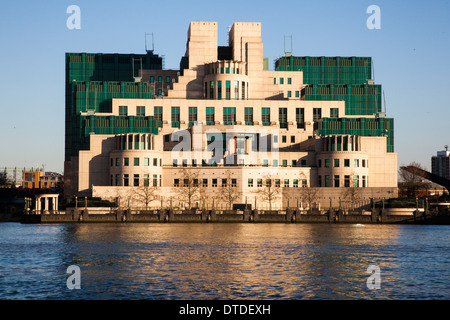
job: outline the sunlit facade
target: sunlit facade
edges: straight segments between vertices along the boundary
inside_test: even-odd
[[[91,81],[86,78],[81,82],[67,80],[66,118],[71,136],[66,142],[65,178],[66,196],[84,195],[127,200],[134,207],[144,206],[133,195],[136,188],[157,187],[158,198],[152,202],[152,206],[168,205],[186,207],[188,201],[179,189],[193,185],[195,193],[189,206],[211,205],[229,207],[233,204],[247,203],[264,208],[281,208],[288,204],[306,206],[305,193],[312,188],[318,190],[313,201],[317,207],[346,202],[349,189],[358,189],[358,204],[366,203],[371,198],[393,197],[397,195],[397,158],[393,143],[393,121],[381,112],[381,86],[372,82],[370,58],[341,57],[325,60],[321,57],[283,57],[277,61],[275,71],[268,71],[264,63],[260,23],[234,23],[229,32],[228,46],[218,46],[217,39],[218,26],[216,22],[190,22],[185,56],[181,59],[180,70],[162,70],[161,65],[150,63],[151,59],[157,61],[158,57],[151,52],[141,56],[115,55],[117,71],[111,63],[111,70],[103,64],[100,72],[92,72]],[[67,58],[89,55],[95,68],[101,54],[67,54]],[[71,73],[71,64],[67,61],[66,70]],[[359,72],[358,77],[350,77],[352,71]],[[119,68],[121,59],[128,68]],[[88,97],[93,103],[83,102]],[[301,64],[304,69],[293,68]]]

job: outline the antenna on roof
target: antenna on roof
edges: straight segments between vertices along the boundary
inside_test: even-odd
[[[372,75],[373,81],[375,81],[374,68],[374,63],[372,58],[371,68],[372,66]]]
[[[145,51],[148,52],[150,51],[151,52],[155,51],[154,50],[154,38],[153,33],[145,33]],[[147,35],[151,35],[152,37],[152,49],[150,50],[147,49]]]
[[[288,36],[284,36],[284,48],[285,56],[291,56],[292,54],[292,35]],[[286,51],[286,37],[290,37],[291,38],[290,51]]]

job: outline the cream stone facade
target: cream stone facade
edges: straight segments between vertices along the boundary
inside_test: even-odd
[[[218,47],[217,22],[194,21],[190,23],[185,58],[187,67],[180,71],[163,96],[155,99],[136,99],[112,98],[112,112],[97,112],[95,116],[136,116],[151,117],[158,124],[158,133],[94,134],[89,135],[89,150],[80,150],[78,156],[66,162],[66,187],[69,195],[88,195],[112,200],[120,198],[121,205],[144,208],[142,197],[135,196],[141,190],[153,188],[151,206],[198,207],[205,205],[227,208],[234,204],[248,203],[259,208],[279,209],[287,205],[295,205],[300,202],[306,208],[305,194],[312,188],[319,190],[313,202],[323,207],[350,202],[345,194],[350,189],[358,191],[358,204],[366,204],[370,199],[397,196],[397,154],[386,150],[386,136],[361,136],[353,134],[319,136],[314,124],[321,119],[335,117],[356,118],[362,116],[346,115],[345,101],[307,101],[302,98],[302,91],[308,84],[304,83],[302,71],[269,71],[263,69],[263,48],[260,23],[234,23],[229,33],[229,46],[222,51]],[[373,118],[377,115],[366,115],[365,118]],[[187,196],[191,187],[193,196]]]

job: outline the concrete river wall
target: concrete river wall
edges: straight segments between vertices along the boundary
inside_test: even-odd
[[[23,214],[21,223],[94,223],[119,222],[123,223],[142,222],[220,222],[224,223],[229,222],[242,222],[255,223],[259,222],[276,223],[300,223],[304,222],[341,223],[411,223],[423,221],[427,219],[427,213],[417,211],[413,211],[411,215],[399,214],[389,214],[388,210],[378,209],[374,209],[371,211],[360,212],[328,211],[304,211],[297,209],[290,209],[279,211],[239,210],[235,211],[219,210],[207,210],[179,211],[168,209],[153,210],[147,211],[115,210],[105,209],[102,214],[98,209],[94,211],[88,208],[80,209],[71,209],[57,213],[43,214]]]

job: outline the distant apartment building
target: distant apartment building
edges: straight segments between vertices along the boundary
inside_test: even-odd
[[[450,179],[450,151],[448,150],[448,146],[445,146],[446,150],[442,151],[438,151],[436,156],[432,156],[431,161],[432,173],[447,179]]]
[[[59,188],[63,188],[63,176],[60,174],[52,172],[34,171],[27,171],[23,170],[22,187],[28,189],[42,189]]]
[[[181,58],[180,70],[162,70],[162,59],[151,51],[143,55],[134,54],[66,53],[66,116],[65,197],[82,195],[133,200],[133,190],[150,186],[158,188],[159,200],[186,207],[186,199],[180,196],[179,189],[194,185],[199,191],[195,198],[196,205],[214,200],[216,205],[227,202],[225,195],[235,188],[233,203],[272,204],[279,207],[305,201],[305,194],[311,187],[319,191],[314,200],[323,206],[344,201],[349,189],[357,189],[360,200],[397,196],[397,155],[394,151],[394,126],[392,118],[387,118],[381,107],[381,86],[372,80],[372,63],[369,57],[302,57],[286,56],[276,60],[275,71],[269,71],[264,57],[260,23],[236,23],[230,28],[228,46],[218,46],[218,26],[216,22],[195,21],[190,23],[185,55]],[[266,194],[272,189],[276,190],[272,199]]]

